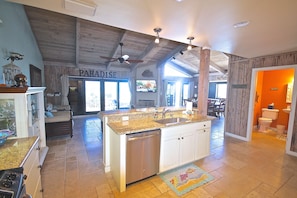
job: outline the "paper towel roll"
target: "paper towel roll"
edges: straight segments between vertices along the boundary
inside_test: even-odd
[[[186,103],[186,111],[192,111],[193,103],[188,101]]]

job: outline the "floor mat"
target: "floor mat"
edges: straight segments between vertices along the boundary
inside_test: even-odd
[[[190,164],[162,173],[159,175],[162,179],[176,194],[180,196],[196,188],[213,180],[215,178],[214,177],[205,171],[193,164]]]

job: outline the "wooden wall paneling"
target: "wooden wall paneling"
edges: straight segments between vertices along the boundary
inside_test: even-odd
[[[247,130],[248,108],[249,99],[251,82],[252,68],[256,68],[293,65],[297,64],[297,52],[290,52],[286,53],[266,56],[262,57],[258,57],[251,59],[246,59],[239,57],[230,55],[228,83],[228,101],[226,111],[225,131],[244,137],[246,137]],[[295,111],[295,117],[293,123],[293,130],[292,139],[290,147],[290,151],[297,152],[297,111]],[[246,83],[248,88],[243,91],[237,90],[232,88],[232,85]],[[242,73],[239,71],[242,70]]]
[[[226,111],[228,115],[226,117],[226,124],[225,128],[227,132],[244,137],[246,137],[247,127],[248,110],[248,106],[250,91],[250,87],[252,67],[249,60],[243,60],[245,61],[236,62],[231,64],[229,70],[228,94],[228,103]]]

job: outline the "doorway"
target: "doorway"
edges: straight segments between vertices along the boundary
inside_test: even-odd
[[[247,136],[247,140],[250,141],[252,140],[252,134],[258,124],[257,122],[258,118],[261,114],[260,110],[263,108],[268,107],[268,104],[273,103],[273,101],[279,101],[276,97],[283,97],[280,99],[285,101],[282,104],[279,102],[276,107],[282,115],[281,116],[282,118],[285,114],[282,109],[284,109],[290,106],[292,110],[289,116],[287,126],[287,135],[286,148],[286,152],[289,153],[290,144],[291,144],[294,118],[296,102],[296,96],[293,94],[293,98],[292,103],[286,103],[285,95],[286,89],[285,89],[289,81],[288,79],[281,84],[275,84],[282,76],[276,75],[267,83],[271,86],[263,86],[264,91],[259,91],[258,84],[259,83],[265,84],[265,80],[263,77],[263,82],[261,82],[261,78],[257,78],[260,72],[281,72],[281,70],[293,70],[293,74],[292,81],[294,81],[293,93],[295,92],[296,83],[294,79],[296,75],[297,65],[290,65],[288,66],[284,66],[261,68],[256,68],[252,70],[251,90],[250,94],[249,107],[248,119]],[[273,123],[272,127],[276,127],[277,122],[282,120],[277,120]],[[264,100],[263,97],[268,97]],[[263,100],[262,103],[258,100]]]
[[[100,111],[104,111],[130,108],[131,95],[128,80],[114,80],[104,79],[100,80],[83,78],[69,78],[69,91],[68,100],[74,115],[79,115],[94,114]]]
[[[186,82],[176,81],[174,82],[172,81],[167,83],[166,100],[167,103],[165,104],[168,106],[178,106],[185,105],[184,102],[185,99],[190,99],[190,83]]]

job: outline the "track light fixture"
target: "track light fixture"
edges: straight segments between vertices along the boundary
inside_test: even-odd
[[[184,54],[182,50],[179,52],[182,56]]]
[[[192,49],[192,45],[191,41],[194,40],[194,37],[189,37],[187,38],[189,41],[189,46],[188,44],[187,50],[191,50]]]
[[[160,42],[159,33],[160,33],[162,29],[160,28],[154,28],[154,32],[156,32],[155,44],[156,42],[158,44]]]

